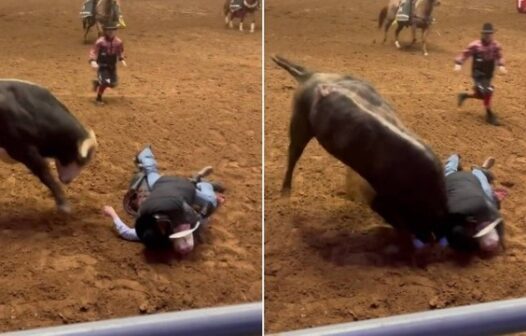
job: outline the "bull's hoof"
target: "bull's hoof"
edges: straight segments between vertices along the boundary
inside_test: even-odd
[[[70,205],[68,203],[64,203],[64,204],[57,205],[57,210],[58,208],[59,212],[66,214],[70,214],[72,213],[72,209]]]

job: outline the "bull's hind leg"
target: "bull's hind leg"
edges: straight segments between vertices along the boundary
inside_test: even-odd
[[[306,146],[313,136],[311,129],[306,116],[301,114],[299,110],[295,110],[293,114],[290,126],[290,138],[287,169],[283,183],[281,193],[284,197],[290,195],[293,172],[297,162],[301,156]]]
[[[51,174],[48,164],[35,147],[30,147],[27,151],[14,153],[14,159],[25,164],[33,174],[37,176],[43,184],[49,188],[54,198],[58,209],[65,213],[70,213],[71,209],[65,197],[65,195],[60,185]]]

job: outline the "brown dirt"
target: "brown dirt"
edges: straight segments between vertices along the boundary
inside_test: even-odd
[[[497,163],[494,169],[499,183],[512,182],[511,194],[502,207],[507,224],[508,250],[493,259],[474,258],[468,265],[461,264],[449,255],[436,256],[426,269],[411,267],[407,260],[397,259],[382,252],[386,244],[393,242],[393,234],[372,211],[343,198],[344,167],[320,148],[315,141],[308,146],[296,169],[291,200],[279,198],[279,191],[285,169],[292,94],[296,85],[290,76],[266,58],[266,150],[265,154],[266,264],[265,306],[267,331],[273,332],[391,315],[524,296],[526,289],[525,277],[526,209],[524,205],[526,161],[524,81],[526,70],[522,65],[526,56],[525,17],[517,14],[512,2],[452,0],[442,2],[435,15],[438,20],[430,37],[430,57],[424,58],[418,46],[400,51],[395,49],[392,34],[385,46],[380,43],[382,34],[376,30],[376,19],[384,2],[364,0],[345,2],[338,0],[305,0],[299,7],[296,0],[267,0],[266,17],[266,55],[280,54],[314,69],[330,72],[349,73],[369,81],[394,105],[405,124],[427,141],[442,158],[453,152],[461,152],[465,165],[480,164],[487,155],[496,155]],[[453,59],[462,48],[478,36],[481,24],[491,20],[498,31],[495,37],[503,44],[510,74],[496,77],[495,110],[506,125],[497,129],[484,123],[481,103],[470,101],[461,109],[456,107],[456,92],[470,88],[469,65],[459,74],[452,73]],[[402,33],[402,40],[408,43],[411,36],[407,30]]]
[[[122,2],[128,29],[118,32],[125,44],[129,68],[120,68],[120,87],[107,93],[108,106],[94,106],[90,83],[94,75],[87,62],[88,45],[83,45],[81,26],[78,14],[82,1],[55,0],[52,7],[47,0],[2,0],[0,7],[1,53],[2,77],[29,80],[50,88],[86,125],[93,127],[101,145],[95,161],[72,185],[65,188],[75,213],[68,217],[58,215],[48,191],[22,166],[0,165],[1,188],[0,241],[3,257],[0,263],[0,331],[78,322],[149,313],[250,302],[261,300],[261,62],[261,32],[251,35],[225,29],[221,11],[223,1],[197,0],[193,1],[127,0]],[[204,243],[186,260],[145,259],[142,244],[123,241],[116,236],[108,219],[100,214],[103,204],[112,204],[128,223],[133,221],[124,215],[120,203],[133,169],[132,158],[145,143],[152,143],[162,172],[189,175],[208,163],[215,167],[215,177],[229,187],[226,204],[213,218]]]

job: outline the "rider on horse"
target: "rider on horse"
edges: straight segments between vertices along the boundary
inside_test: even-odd
[[[97,8],[98,0],[85,0],[82,6],[80,14],[82,18],[91,17],[94,21],[97,13]],[[113,0],[112,9],[112,13],[113,13],[111,21],[117,22],[117,26],[123,28],[127,26],[123,18],[121,7],[120,0]]]

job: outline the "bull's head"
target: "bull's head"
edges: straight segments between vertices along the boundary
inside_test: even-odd
[[[89,128],[88,133],[88,137],[80,141],[77,145],[77,154],[75,160],[66,165],[61,164],[59,160],[55,160],[59,178],[62,183],[67,184],[73,181],[80,173],[86,164],[90,161],[94,154],[97,146],[96,136],[93,130]]]

